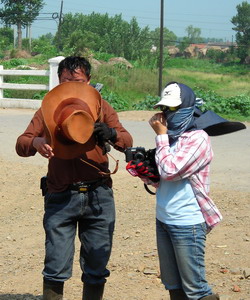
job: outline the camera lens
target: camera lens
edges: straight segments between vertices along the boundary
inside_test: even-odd
[[[136,159],[143,161],[145,158],[144,154],[141,152],[137,152],[134,157]]]

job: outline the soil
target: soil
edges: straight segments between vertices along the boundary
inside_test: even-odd
[[[46,173],[46,162],[15,157],[13,149],[4,149],[7,133],[14,144],[17,136],[26,128],[27,124],[16,130],[12,129],[9,134],[10,126],[1,125],[0,134],[1,149],[0,154],[0,188],[1,192],[0,239],[0,300],[15,299],[42,299],[42,272],[44,255],[44,235],[42,226],[43,212],[43,200],[40,193],[39,184],[40,177]],[[223,155],[225,161],[212,169],[212,176],[211,195],[224,216],[223,222],[208,235],[206,253],[207,278],[216,293],[217,291],[223,300],[250,300],[250,261],[249,202],[250,196],[249,177],[249,123],[245,134],[239,135],[246,144],[248,148],[242,149],[237,139],[237,152],[231,153],[227,145],[218,147],[218,154],[222,148],[231,155]],[[104,296],[105,300],[165,300],[170,299],[160,280],[155,236],[155,197],[147,193],[139,179],[130,176],[124,169],[123,165],[113,177],[117,219],[112,255],[109,264],[111,274],[107,282]],[[73,276],[65,285],[65,299],[70,300],[81,299],[82,287],[79,263],[79,243],[76,238],[76,250],[74,264]],[[148,120],[152,112],[128,112],[119,114],[122,121],[131,121],[135,124]],[[9,121],[13,114],[28,114],[29,119],[33,116],[29,111],[19,110],[12,112],[8,110],[0,110],[0,119],[5,120],[6,115],[10,114]],[[235,158],[245,162],[244,164],[232,163]],[[236,138],[239,133],[233,133]]]

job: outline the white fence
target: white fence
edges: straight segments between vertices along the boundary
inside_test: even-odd
[[[57,73],[58,65],[63,58],[65,57],[61,56],[57,56],[48,60],[49,64],[49,70],[4,70],[2,65],[0,65],[0,107],[5,108],[27,108],[36,109],[41,106],[41,100],[28,99],[6,98],[3,97],[3,89],[28,90],[50,90],[55,87],[59,83]],[[4,78],[5,75],[12,76],[49,76],[49,85],[41,84],[27,84],[5,83]]]

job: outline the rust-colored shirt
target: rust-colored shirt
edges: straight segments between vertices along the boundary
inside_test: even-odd
[[[93,135],[86,144],[86,148],[91,150],[84,152],[81,157],[67,160],[54,157],[49,160],[47,178],[49,192],[60,192],[66,190],[69,184],[81,181],[93,181],[104,176],[100,175],[98,169],[105,172],[109,172],[109,164],[107,155],[103,155],[100,147],[96,145],[95,137]],[[26,157],[35,155],[37,151],[33,146],[33,139],[36,137],[41,137],[45,136],[43,117],[41,109],[38,109],[24,133],[18,137],[16,145],[16,151],[18,155]],[[103,121],[111,128],[115,128],[117,135],[117,139],[115,143],[115,148],[122,151],[124,148],[132,146],[132,137],[119,121],[118,116],[114,109],[110,105],[109,103],[102,99]],[[108,185],[112,186],[112,181],[109,175]],[[92,165],[83,162],[80,158],[81,158]],[[96,168],[90,165],[98,167]]]

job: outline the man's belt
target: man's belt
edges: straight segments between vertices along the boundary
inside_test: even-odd
[[[101,179],[93,181],[84,181],[71,184],[68,187],[69,190],[78,191],[80,193],[84,193],[93,191],[98,187],[104,184],[108,179],[109,178],[101,178]]]

